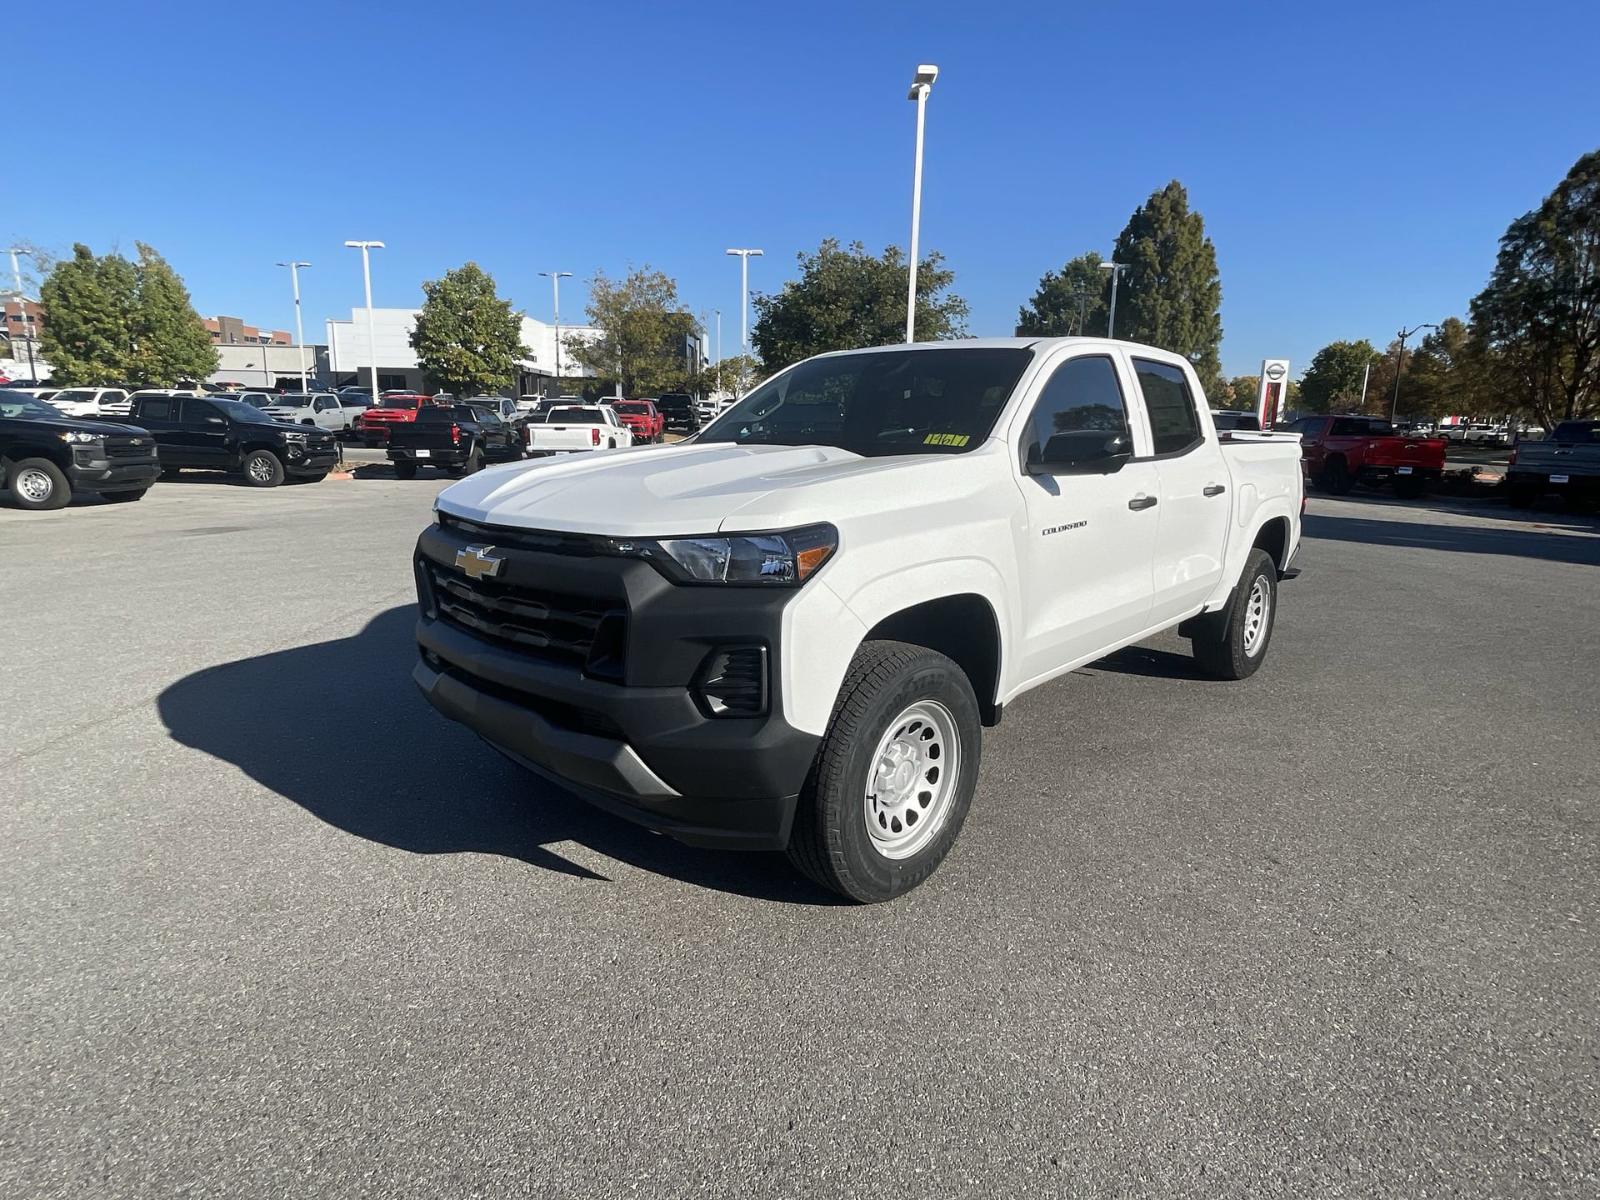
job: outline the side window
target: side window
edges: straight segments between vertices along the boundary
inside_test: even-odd
[[[1154,454],[1160,455],[1184,452],[1201,440],[1201,428],[1186,376],[1180,368],[1168,364],[1135,358],[1133,363],[1150,420]]]
[[[1051,376],[1033,409],[1024,454],[1029,461],[1036,461],[1053,435],[1078,431],[1129,432],[1126,408],[1112,359],[1103,355],[1073,358],[1059,366]]]
[[[119,390],[112,390],[105,392],[102,398],[102,402],[114,401],[119,402],[127,399],[127,394]]]
[[[182,420],[186,422],[197,423],[213,417],[221,417],[220,413],[214,406],[207,402],[196,398],[187,398],[183,401],[182,414]]]
[[[137,416],[141,419],[167,420],[172,418],[172,400],[165,398],[151,398],[139,402]]]
[[[1335,437],[1360,436],[1366,433],[1366,422],[1356,418],[1335,418],[1332,423],[1330,435]]]

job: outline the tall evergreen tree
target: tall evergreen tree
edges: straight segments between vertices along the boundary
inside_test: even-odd
[[[1108,284],[1105,272],[1099,269],[1103,258],[1096,252],[1091,251],[1069,261],[1058,271],[1048,272],[1042,277],[1031,301],[1020,309],[1016,330],[1017,336],[1105,336]]]
[[[117,254],[96,258],[85,244],[75,244],[72,257],[57,262],[41,286],[40,300],[46,316],[41,329],[41,349],[52,367],[54,381],[65,384],[106,385],[128,381],[131,374],[131,346],[129,322],[137,287],[133,266]]]
[[[532,353],[521,341],[521,316],[512,310],[511,302],[498,296],[494,279],[472,261],[446,273],[442,279],[423,283],[425,299],[409,341],[427,378],[441,389],[463,396],[495,393],[516,382],[518,361]]]
[[[1214,246],[1205,234],[1203,217],[1189,208],[1186,190],[1176,179],[1153,194],[1132,216],[1115,243],[1114,260],[1127,265],[1117,293],[1116,335],[1185,355],[1193,362],[1206,391],[1221,394],[1220,353],[1222,330],[1220,314],[1221,289]]]
[[[137,292],[132,306],[129,325],[132,347],[130,376],[133,382],[155,386],[169,386],[184,381],[202,381],[217,370],[218,356],[182,282],[160,254],[143,242],[136,243],[139,259],[136,270]]]

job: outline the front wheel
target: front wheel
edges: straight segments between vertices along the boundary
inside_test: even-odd
[[[974,794],[981,754],[981,724],[976,696],[965,673],[950,658],[924,647],[891,641],[864,642],[853,659],[798,803],[788,854],[792,863],[815,882],[860,903],[880,902],[906,893],[927,879],[942,862],[961,829]]]
[[[1203,623],[1191,641],[1194,657],[1204,671],[1220,679],[1239,680],[1252,675],[1264,661],[1274,625],[1277,606],[1277,569],[1271,557],[1264,550],[1252,549],[1239,583],[1227,607]]]
[[[1324,488],[1333,495],[1344,495],[1350,493],[1355,486],[1356,478],[1350,471],[1344,458],[1336,456],[1328,460],[1323,469],[1321,477]]]
[[[284,481],[285,473],[283,466],[277,456],[266,450],[258,450],[248,454],[241,465],[245,482],[251,487],[276,487]]]
[[[14,464],[9,473],[9,485],[13,500],[22,510],[47,511],[64,507],[72,497],[68,479],[57,465],[46,458],[24,458]]]

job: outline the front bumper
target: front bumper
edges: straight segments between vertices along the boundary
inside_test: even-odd
[[[515,531],[479,529],[470,534],[437,526],[424,531],[416,547],[420,610],[416,633],[422,660],[414,671],[415,682],[440,713],[475,730],[492,745],[599,806],[691,844],[771,850],[787,845],[796,802],[820,739],[790,726],[781,711],[780,644],[783,608],[795,592],[749,588],[694,588],[675,585],[644,561],[517,547]],[[574,661],[557,661],[464,626],[437,603],[435,571],[453,571],[456,551],[488,541],[504,560],[500,582],[561,597],[576,597],[626,624],[609,679]],[[757,716],[712,716],[696,687],[708,661],[721,649],[764,647],[766,705]]]
[[[336,448],[328,449],[317,448],[308,450],[296,456],[291,450],[286,452],[282,460],[286,474],[293,476],[325,475],[335,467],[340,459]]]
[[[160,465],[157,456],[135,459],[125,458],[99,459],[75,456],[66,472],[73,490],[94,493],[144,489],[150,487],[160,475]]]

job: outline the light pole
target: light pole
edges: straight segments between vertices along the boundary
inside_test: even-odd
[[[297,340],[299,347],[301,387],[302,394],[308,391],[308,384],[304,342],[300,291],[298,284],[298,269],[312,265],[303,261],[277,262],[279,267],[286,267],[291,271]],[[266,357],[263,351],[264,365]]]
[[[559,280],[563,277],[572,277],[572,272],[558,271],[548,272],[540,271],[539,276],[551,278],[553,287],[555,345],[555,383],[557,395],[561,394],[561,374],[562,368],[559,305]]]
[[[371,396],[373,403],[377,403],[380,394],[378,385],[377,364],[369,254],[371,249],[385,248],[383,241],[371,240],[348,240],[343,244],[347,247],[360,249],[362,257],[369,339],[369,363],[371,375]]]
[[[760,249],[740,248],[729,248],[724,253],[728,255],[735,255],[741,257],[741,353],[749,354],[748,328],[748,259],[753,256],[763,256],[764,251]]]
[[[35,329],[32,315],[28,310],[23,290],[19,264],[19,254],[23,252],[23,248],[14,246],[8,249],[16,294],[20,313],[23,319],[24,338],[27,344],[30,376],[30,382],[37,384],[38,380],[34,353]]]
[[[722,315],[720,309],[714,310],[716,327],[716,360],[719,365],[722,360],[721,319]]]
[[[1393,388],[1391,410],[1391,426],[1394,422],[1396,417],[1401,374],[1403,367],[1406,340],[1412,335],[1423,329],[1438,329],[1438,325],[1431,323],[1423,323],[1409,329],[1403,328],[1398,332],[1399,344],[1397,356],[1396,376]]]
[[[915,341],[916,282],[918,265],[923,156],[926,101],[939,72],[937,65],[923,64],[917,67],[913,82],[907,98],[916,103],[916,129],[912,208],[908,271],[908,292],[905,342],[909,344]]]
[[[1108,316],[1108,329],[1107,336],[1114,339],[1115,335],[1114,328],[1116,310],[1118,283],[1121,273],[1127,269],[1127,265],[1111,261],[1099,263],[1099,270],[1111,272],[1111,292]]]

